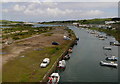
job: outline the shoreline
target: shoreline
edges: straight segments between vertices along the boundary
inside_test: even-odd
[[[45,75],[43,78],[44,79],[39,82],[47,82],[48,80],[48,78],[52,72],[54,72],[57,68],[56,69],[57,65],[57,64],[59,61],[60,60],[65,56],[69,48],[74,46],[76,44],[74,44],[76,40],[76,37],[75,37],[72,42],[71,42],[67,48],[60,56],[54,63],[51,68]]]
[[[113,30],[103,29],[95,27],[89,27],[91,28],[87,28],[91,30],[96,30],[97,31],[106,33],[108,35],[113,36],[120,44],[120,31],[118,30]],[[78,28],[80,28],[79,26]],[[85,28],[84,26],[83,28]]]
[[[60,41],[61,45],[58,47],[59,48],[59,47],[63,49],[59,51],[55,51],[55,54],[50,54],[48,53],[48,57],[50,55],[50,57],[52,56],[52,58],[51,59],[53,59],[52,62],[50,64],[47,68],[49,70],[47,72],[49,71],[50,72],[52,73],[54,69],[55,70],[55,67],[56,67],[57,63],[62,57],[64,55],[68,48],[69,48],[70,45],[72,44],[76,36],[72,33],[71,30],[64,30],[63,28],[62,30],[61,33],[60,33],[59,28],[53,32],[56,32],[56,33],[53,34],[52,36],[45,36],[45,35],[41,35],[45,37],[43,39],[41,39],[42,37],[40,38],[39,36],[38,37],[30,38],[29,40],[27,39],[27,41],[25,41],[25,42],[24,41],[22,43],[24,42],[24,43],[33,42],[30,39],[33,39],[33,41],[36,41],[34,40],[36,38],[37,39],[40,38],[40,40],[39,41],[44,40],[44,41],[42,41],[42,44],[45,45],[44,41],[47,42],[48,47],[47,46],[45,47],[45,51],[47,49],[47,50],[50,50],[48,52],[52,52],[53,53],[53,50],[54,50],[55,46],[54,47],[51,46],[51,44],[48,45],[48,43],[50,43],[50,42],[47,42],[48,40],[45,40],[46,38],[49,38],[50,41],[50,38],[54,38],[54,41],[56,39],[56,42],[58,40],[58,43]],[[20,61],[25,59],[24,63],[26,63],[27,61],[32,61],[33,59],[27,60],[28,57],[30,57],[30,55],[32,54],[32,52],[38,52],[38,51],[33,51],[34,48],[38,48],[33,46],[33,49],[29,51],[28,49],[27,52],[23,52],[23,53],[27,53],[24,55],[25,57],[24,58],[21,58],[22,57],[22,54],[19,55],[20,56],[14,57],[15,58],[7,62],[4,66],[3,68],[4,69],[4,72],[3,73],[4,76],[3,77],[4,80],[3,80],[3,82],[16,81],[16,79],[15,80],[11,80],[10,79],[8,80],[6,78],[7,77],[7,73],[11,73],[11,75],[8,76],[12,76],[12,73],[11,73],[12,72],[12,69],[9,64],[11,64],[14,68],[13,70],[15,69],[16,70],[16,69],[18,67],[19,69],[23,70],[23,69],[21,69],[22,67],[21,67],[21,62],[19,62]],[[62,36],[64,35],[62,34],[63,31],[65,32],[66,31],[68,32],[67,34],[71,34],[72,35],[71,38],[73,39],[71,41],[64,41],[64,40],[62,40],[63,37]],[[26,82],[26,81],[31,81],[34,82],[35,80],[38,82],[38,80],[37,79],[40,79],[41,77],[44,74],[40,75],[40,77],[39,76],[37,77],[37,76],[33,76],[33,77],[37,78],[37,79],[34,79],[32,80],[32,79],[27,79],[26,78],[24,79],[24,77],[22,79],[19,79],[19,78],[17,80],[22,80],[17,82]],[[41,61],[38,61],[38,63],[37,62],[35,64],[37,63],[37,66],[36,65],[33,65],[36,66],[36,68],[34,67],[33,68],[35,68],[34,70],[37,70],[40,69],[39,66],[38,66],[39,64],[38,63],[40,63],[42,61],[43,57],[41,58]],[[47,79],[46,80],[47,76],[49,76],[49,75],[46,76],[44,75],[43,78],[41,79],[42,81],[46,81]],[[36,71],[29,72],[32,74],[32,73],[36,73],[36,75],[41,74],[37,72],[37,73],[36,73]],[[42,53],[43,51],[46,52],[44,51],[44,47],[42,51],[39,51],[39,53]],[[20,67],[15,65],[15,62],[17,65],[20,65]],[[60,38],[55,38],[60,35]],[[16,44],[15,45],[13,45],[13,48],[16,47],[15,45],[16,45]],[[36,43],[31,43],[33,45],[34,44],[36,45]],[[13,79],[14,77],[17,77],[17,76],[13,76],[13,78],[10,78]],[[28,77],[32,77],[32,75],[28,76]],[[20,43],[17,43],[17,46],[18,44],[21,44],[21,42]],[[41,69],[41,70],[46,70],[46,69]],[[56,56],[54,59],[53,56]],[[20,73],[23,73],[23,72],[20,71]],[[55,31],[59,31],[59,33]],[[28,47],[29,45],[24,47]],[[7,70],[9,68],[10,71]],[[24,74],[28,74],[24,72]],[[50,73],[46,73],[46,74],[50,74]],[[28,66],[25,67],[26,69]],[[41,44],[40,42],[38,44]],[[67,42],[67,45],[66,45],[66,42]],[[17,63],[17,60],[18,60],[18,63]],[[54,64],[53,61],[55,61]],[[56,37],[55,35],[57,35]],[[31,54],[29,54],[29,53],[31,53]],[[39,59],[38,57],[37,59]],[[16,68],[14,66],[16,66]],[[50,68],[50,66],[52,67]],[[52,42],[52,39],[51,39]],[[32,45],[31,48],[32,48]],[[52,51],[51,51],[52,48]],[[37,53],[36,53],[37,56]],[[33,57],[36,58],[36,57]],[[18,70],[17,71],[19,72]],[[46,72],[46,71],[43,71]],[[6,74],[6,77],[5,74]],[[63,44],[65,44],[63,45]],[[68,44],[70,44],[68,45]],[[28,52],[30,52],[28,53]],[[3,57],[5,57],[3,56]],[[15,72],[15,73],[17,73]],[[60,29],[61,30],[61,29]],[[60,33],[60,34],[59,33]],[[63,42],[62,41],[63,41]],[[62,43],[61,42],[62,42]],[[44,44],[43,43],[44,43]],[[11,45],[10,46],[11,46]],[[38,45],[37,45],[38,46]],[[57,46],[56,47],[57,47]],[[60,47],[61,46],[61,47]],[[11,49],[10,49],[11,50]],[[26,51],[26,50],[25,51]],[[32,52],[31,52],[32,51]],[[28,53],[28,54],[27,54]],[[39,55],[39,54],[38,54]],[[56,55],[57,54],[57,55]],[[27,58],[26,57],[27,57]],[[57,58],[57,59],[56,58]],[[56,60],[55,60],[56,59]],[[12,63],[12,64],[11,64]],[[30,65],[30,64],[29,64]],[[53,65],[52,64],[53,64]],[[52,66],[51,66],[52,65]],[[21,67],[21,68],[20,67]],[[11,70],[10,70],[11,69]],[[32,70],[32,69],[31,69]],[[6,71],[7,71],[7,72]],[[6,72],[6,73],[5,73]],[[13,73],[14,73],[14,72]],[[42,72],[41,72],[42,73]],[[38,73],[38,74],[37,73]],[[19,75],[19,74],[18,74]],[[39,78],[38,77],[39,77]],[[40,81],[40,80],[39,81]]]

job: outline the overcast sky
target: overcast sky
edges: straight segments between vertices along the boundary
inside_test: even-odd
[[[25,21],[37,22],[40,21],[40,22],[44,21],[48,21],[65,20],[74,20],[85,19],[98,18],[102,18],[117,17],[118,15],[118,0],[108,0],[110,1],[106,0],[106,2],[100,2],[100,0],[97,1],[99,2],[94,2],[95,0],[90,1],[92,2],[87,2],[87,0],[83,0],[85,1],[83,2],[79,0],[77,1],[79,2],[73,2],[69,0],[65,0],[70,2],[61,2],[63,1],[59,2],[60,1],[53,2],[51,2],[56,0],[53,0],[43,0],[45,1],[39,0],[41,1],[35,0],[29,0],[29,3],[27,0],[23,0],[27,2],[21,2],[21,0],[17,0],[17,3],[16,0],[3,0],[2,7],[2,19],[7,20]],[[47,2],[48,1],[50,2]]]

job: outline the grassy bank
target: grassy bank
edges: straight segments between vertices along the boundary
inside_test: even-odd
[[[43,78],[45,74],[49,71],[58,58],[60,58],[62,53],[67,50],[69,46],[73,40],[66,40],[60,39],[64,41],[65,42],[59,45],[55,46],[52,45],[48,47],[49,46],[45,47],[39,47],[38,45],[37,49],[32,47],[32,48],[26,50],[20,53],[19,56],[15,57],[11,60],[10,60],[5,64],[3,66],[3,75],[2,73],[3,78],[2,81],[5,82],[40,82]],[[48,68],[40,68],[40,66],[39,66],[43,59],[47,57],[50,58],[50,64],[46,67]],[[73,32],[70,30],[69,29],[65,29],[65,31],[68,31],[68,33],[72,38],[76,38],[73,36],[75,36]],[[44,35],[48,37],[48,38],[53,35],[51,34],[53,33],[48,33]]]
[[[64,45],[60,46],[49,47],[43,48],[39,51],[36,51],[32,49],[28,50],[25,52],[24,52],[17,57],[10,61],[6,63],[3,67],[3,82],[26,82],[24,81],[31,82],[39,82],[41,79],[42,81],[42,79],[45,74],[51,67],[59,56],[60,56],[62,52],[64,52],[66,48],[69,43],[69,42],[66,41],[66,43]],[[40,66],[39,66],[42,61],[45,57],[51,58],[50,59],[51,61],[47,68],[40,68]],[[22,57],[23,56],[25,57]]]
[[[105,32],[107,34],[112,36],[116,38],[116,40],[120,42],[120,30],[112,30],[99,28],[89,28],[92,30],[96,30],[101,32]]]

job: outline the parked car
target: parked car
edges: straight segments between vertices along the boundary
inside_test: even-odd
[[[57,42],[52,42],[52,45],[59,45],[59,43]]]
[[[43,61],[40,65],[41,69],[42,68],[48,67],[46,66],[50,63],[50,59],[49,58],[45,58],[44,60],[43,58]]]

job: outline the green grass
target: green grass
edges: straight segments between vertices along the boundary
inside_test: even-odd
[[[38,51],[32,50],[34,49],[30,50],[26,50],[28,51],[22,53],[17,57],[16,57],[12,60],[6,63],[3,67],[3,82],[39,82],[51,67],[54,63],[59,56],[60,58],[61,53],[64,51],[65,51],[69,44],[70,43],[66,41],[66,43],[65,44],[61,46],[61,45],[53,47],[48,47],[41,49],[43,50]],[[47,67],[48,68],[40,68],[39,66],[42,61],[45,57],[46,57],[50,58],[51,62],[50,63]],[[20,57],[24,55],[26,57]]]
[[[17,26],[19,27],[8,28],[4,28],[1,30],[4,32],[2,33],[6,35],[2,35],[2,38],[5,39],[12,38],[14,40],[18,40],[23,39],[28,37],[32,37],[30,36],[40,34],[46,32],[47,32],[53,29],[53,27],[36,27],[36,28],[25,26]],[[11,34],[12,33],[10,32],[16,32],[17,31],[21,31],[18,33]],[[51,34],[45,34],[48,36],[53,35]],[[22,32],[22,31],[26,30],[29,32]],[[6,34],[9,33],[11,33],[10,34]]]

